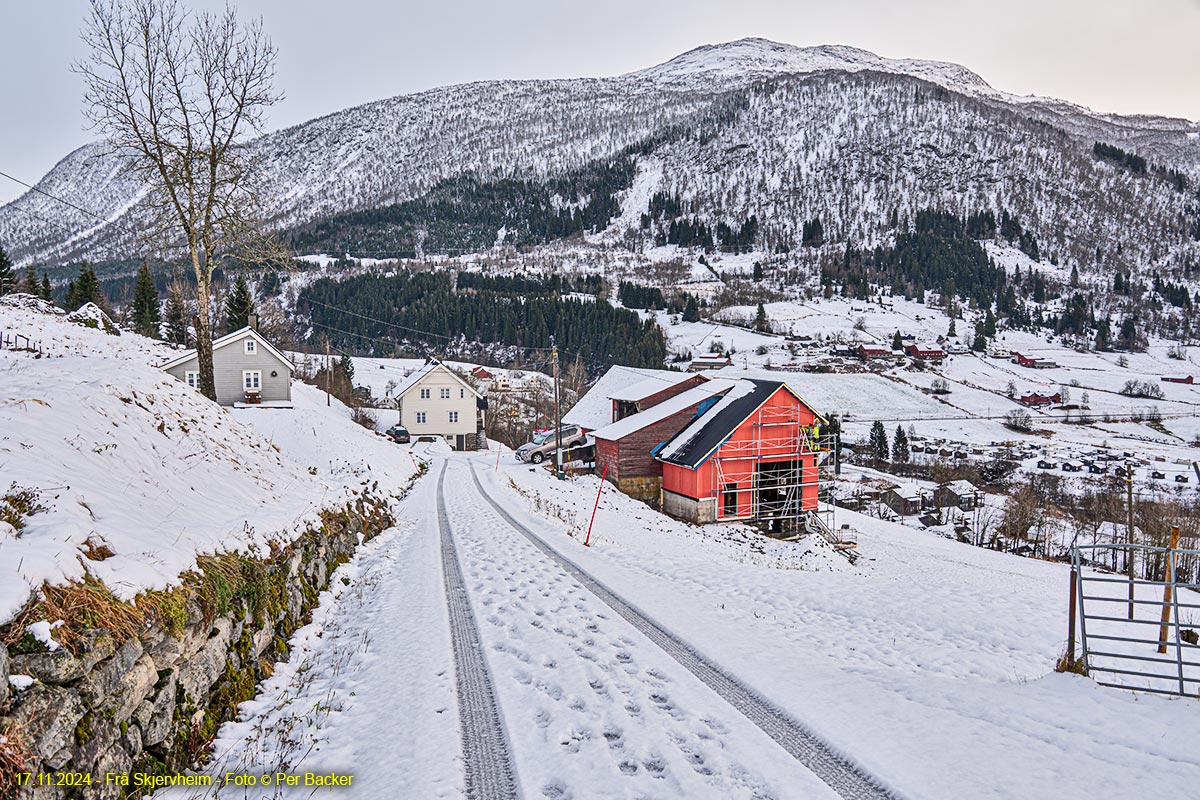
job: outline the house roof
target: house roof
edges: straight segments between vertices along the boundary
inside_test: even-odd
[[[661,402],[643,411],[629,416],[594,431],[592,435],[598,439],[615,440],[629,435],[667,418],[707,399],[723,395],[735,386],[736,381],[725,379],[717,379],[708,381]]]
[[[638,383],[648,379],[659,380],[664,387],[675,385],[680,379],[693,376],[688,374],[671,371],[629,367],[618,365],[612,367],[603,375],[562,419],[563,425],[578,425],[591,431],[612,424],[612,396]]]
[[[971,495],[976,491],[976,487],[968,481],[964,480],[956,480],[951,482],[944,484],[942,488],[952,491],[956,495],[961,497]]]
[[[251,336],[286,366],[290,373],[294,368],[294,363],[276,348],[259,333],[248,326],[213,340],[213,349],[214,353],[218,350],[230,344],[243,340],[247,334]],[[182,364],[196,357],[196,349],[191,349],[172,359],[160,365],[160,369],[169,369]]]
[[[478,398],[483,396],[458,375],[439,361],[431,359],[431,361],[409,374],[393,389],[392,397],[397,400],[401,398],[424,378],[433,372],[440,368],[450,375],[464,387]]]
[[[740,379],[711,410],[694,421],[669,441],[656,456],[662,461],[695,469],[712,455],[745,420],[768,400],[777,391],[784,389],[813,412],[818,420],[824,421],[822,417],[793,390],[785,383],[779,381]]]

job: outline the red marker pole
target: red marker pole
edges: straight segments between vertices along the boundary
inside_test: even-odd
[[[598,488],[597,495],[593,511],[585,539],[584,546],[590,546],[590,535],[598,507],[598,505],[604,482],[606,478],[608,468],[608,464],[605,464],[602,475],[602,479],[599,487]]]

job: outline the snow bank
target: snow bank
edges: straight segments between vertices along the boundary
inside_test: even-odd
[[[388,443],[349,422],[345,407],[325,408],[308,387],[296,386],[297,410],[256,409],[231,414],[151,365],[170,356],[172,349],[131,333],[118,338],[49,314],[0,305],[0,328],[17,330],[43,342],[45,356],[0,349],[0,494],[14,486],[33,489],[43,510],[26,517],[20,534],[0,537],[0,621],[10,618],[42,583],[79,580],[87,571],[103,579],[119,598],[130,599],[142,591],[167,587],[195,564],[195,555],[229,550],[264,551],[271,541],[289,541],[316,520],[320,509],[345,502],[351,492],[373,479],[371,458],[390,456],[385,484],[397,484],[415,470],[415,463],[386,448]]]

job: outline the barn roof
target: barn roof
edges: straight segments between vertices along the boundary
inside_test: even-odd
[[[667,418],[705,400],[722,395],[732,389],[737,382],[725,378],[708,381],[661,402],[643,411],[629,416],[594,431],[592,435],[597,439],[616,440],[629,435]]]
[[[751,379],[741,379],[710,411],[696,419],[662,448],[657,457],[662,461],[694,469],[706,460],[740,425],[778,390],[785,389],[807,406],[801,398],[783,382]]]
[[[674,371],[636,368],[617,365],[612,367],[603,375],[562,419],[562,423],[568,425],[578,425],[591,431],[612,424],[612,402],[613,396],[641,382],[652,379],[660,382],[663,387],[672,386],[689,375]]]

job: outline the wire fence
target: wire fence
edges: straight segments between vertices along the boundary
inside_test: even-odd
[[[1101,685],[1168,695],[1199,696],[1200,692],[1200,581],[1195,564],[1200,563],[1200,550],[1125,543],[1085,545],[1072,548],[1068,662],[1075,662],[1076,619],[1081,647],[1080,664]]]

